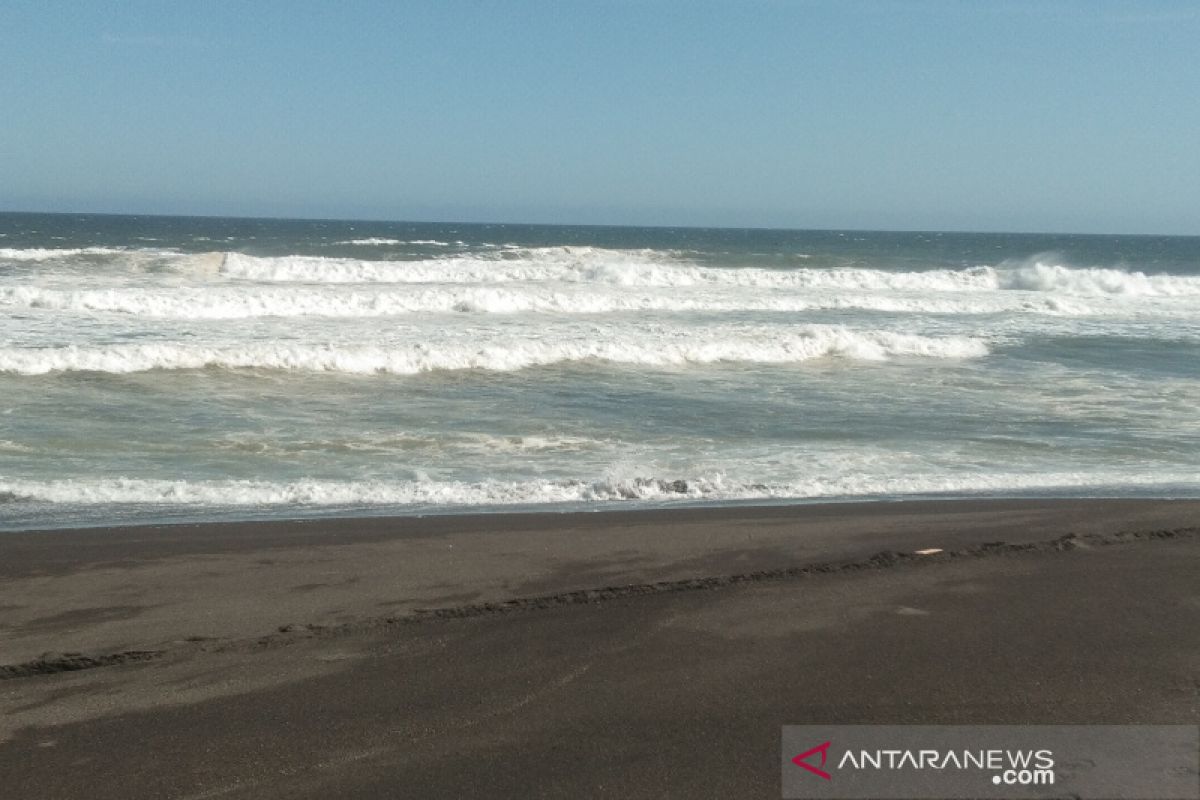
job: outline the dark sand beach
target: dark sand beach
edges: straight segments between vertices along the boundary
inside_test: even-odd
[[[601,513],[322,520],[0,533],[0,787],[5,798],[422,797],[778,797],[780,725],[819,723],[1197,723],[1200,713],[1200,501],[1034,500],[919,502]]]

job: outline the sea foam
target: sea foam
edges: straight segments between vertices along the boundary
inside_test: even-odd
[[[622,288],[607,286],[591,287],[564,285],[512,284],[492,286],[424,286],[399,289],[346,286],[230,286],[130,287],[77,290],[28,286],[0,288],[0,306],[18,307],[82,313],[113,313],[167,319],[230,319],[264,317],[377,317],[416,313],[527,313],[594,314],[638,311],[697,312],[852,310],[856,309],[900,313],[979,314],[1011,312],[1085,316],[1103,312],[1104,307],[1060,298],[1035,298],[1012,294],[937,296],[923,294],[836,292],[828,289],[806,292],[753,289],[731,291],[705,287],[687,290],[666,290],[655,287]]]
[[[984,292],[1010,290],[1068,295],[1114,295],[1181,296],[1200,295],[1200,277],[1155,275],[1112,269],[1074,267],[1037,262],[973,267],[957,270],[896,271],[867,268],[821,268],[781,269],[712,267],[693,264],[664,251],[616,251],[597,248],[529,248],[501,253],[499,257],[436,258],[417,261],[371,261],[306,256],[256,257],[234,252],[225,255],[221,272],[228,277],[262,282],[485,284],[524,282],[580,283],[624,287],[682,288],[705,287],[733,287],[771,289],[912,292]]]
[[[135,504],[214,507],[231,506],[404,506],[429,507],[535,505],[637,501],[705,501],[780,500],[1004,492],[1103,489],[1110,487],[1198,486],[1194,473],[1137,474],[1098,472],[912,474],[903,476],[870,474],[813,477],[787,482],[759,482],[729,477],[723,473],[678,477],[637,476],[616,478],[459,481],[425,479],[390,481],[337,481],[309,479],[286,482],[255,480],[174,480],[127,478],[64,479],[39,481],[0,477],[0,503],[42,502],[56,504]]]
[[[221,273],[232,278],[269,282],[329,283],[397,283],[482,284],[524,282],[564,282],[630,287],[682,288],[703,286],[765,288],[937,290],[944,291],[996,288],[996,277],[988,268],[960,271],[896,272],[868,269],[826,269],[776,270],[757,268],[730,269],[689,264],[661,251],[615,251],[596,248],[542,248],[503,252],[497,257],[452,257],[410,261],[377,261],[306,256],[256,257],[234,252],[226,254]]]
[[[1040,262],[997,270],[997,282],[1000,289],[1046,292],[1076,295],[1170,296],[1200,296],[1200,278],[1180,276],[1156,275],[1106,268],[1077,268]]]
[[[813,326],[745,332],[711,330],[693,336],[684,331],[664,331],[657,337],[617,330],[601,339],[557,339],[549,337],[501,338],[479,342],[412,342],[389,346],[296,344],[265,342],[217,346],[171,343],[25,348],[0,348],[0,372],[34,375],[65,371],[127,373],[161,369],[199,369],[208,368],[290,370],[319,372],[412,374],[436,370],[470,370],[514,371],[531,367],[592,360],[621,364],[662,367],[729,362],[787,364],[828,357],[877,362],[895,357],[974,358],[988,354],[984,341],[969,337],[932,337],[886,331],[859,331],[838,326]]]

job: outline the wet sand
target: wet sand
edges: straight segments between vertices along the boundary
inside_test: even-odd
[[[777,797],[779,725],[823,722],[1088,723],[1200,722],[1200,501],[954,501],[546,515],[510,515],[229,524],[0,534],[0,783],[12,797]]]

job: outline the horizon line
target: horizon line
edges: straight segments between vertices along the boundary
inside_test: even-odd
[[[210,213],[177,214],[81,211],[53,211],[0,209],[0,215],[78,216],[179,219],[319,222],[390,224],[450,225],[611,229],[624,228],[655,230],[678,230],[809,232],[992,235],[1068,236],[1175,238],[1200,238],[1200,233],[1158,233],[1054,231],[913,228],[799,227],[677,224],[583,223],[545,222],[504,222],[484,220],[410,219],[304,216],[256,215],[226,215]]]

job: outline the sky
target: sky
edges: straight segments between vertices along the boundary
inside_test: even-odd
[[[0,0],[0,210],[19,210],[416,220],[757,227],[1200,234],[1200,2],[849,0],[577,0],[382,0],[221,2]]]

